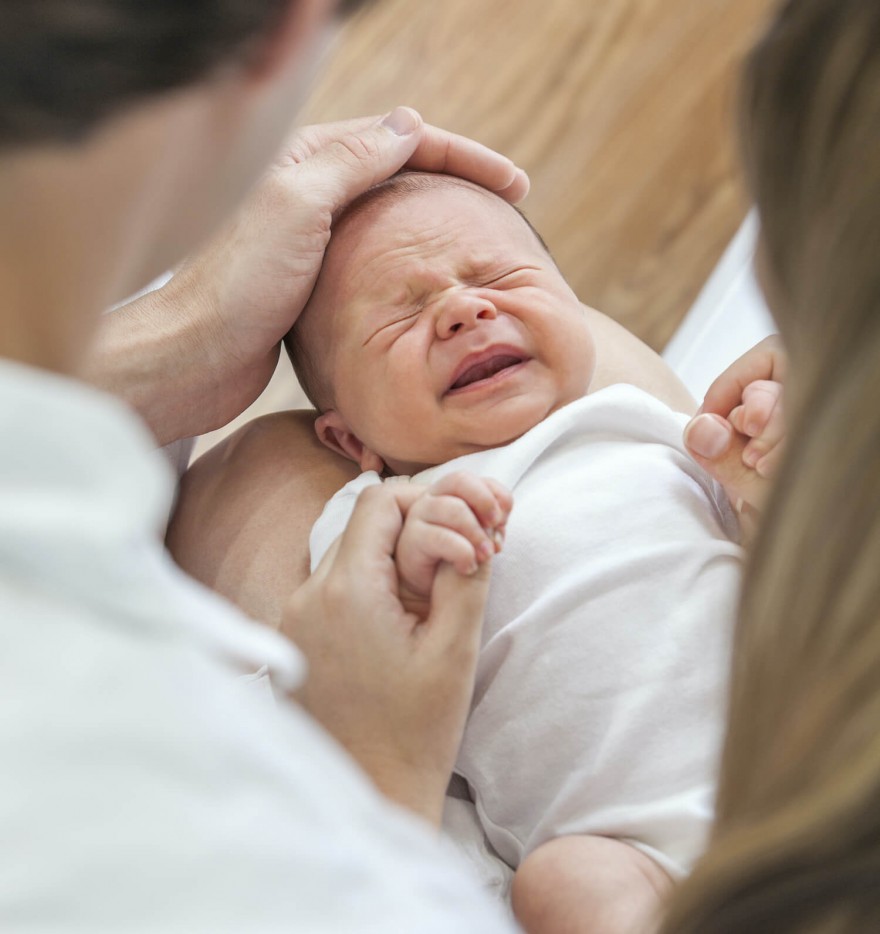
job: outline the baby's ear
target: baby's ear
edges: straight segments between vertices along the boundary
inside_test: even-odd
[[[328,410],[320,415],[315,422],[315,430],[318,437],[325,446],[358,464],[362,471],[373,470],[381,474],[386,466],[380,456],[365,446],[350,429],[340,414],[334,410]]]

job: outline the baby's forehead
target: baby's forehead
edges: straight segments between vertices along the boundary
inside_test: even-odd
[[[423,248],[430,252],[444,252],[466,244],[471,251],[488,256],[519,246],[524,249],[537,247],[549,257],[549,251],[538,233],[516,208],[495,194],[467,181],[450,176],[421,173],[406,173],[374,187],[358,199],[335,220],[330,247],[345,262],[355,262],[351,252],[361,244],[369,249],[403,247],[416,254]]]

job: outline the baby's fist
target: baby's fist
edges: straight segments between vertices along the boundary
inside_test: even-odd
[[[422,615],[427,609],[436,572],[441,562],[449,563],[462,575],[472,574],[502,548],[504,532],[513,501],[510,493],[497,481],[463,472],[448,475],[429,487],[408,510],[395,555],[401,590],[401,600],[407,608]]]
[[[746,386],[743,391],[741,403],[730,412],[729,420],[735,430],[749,439],[742,453],[743,464],[755,470],[762,477],[769,479],[774,475],[781,457],[785,432],[782,402],[782,385],[778,382],[767,380],[757,380]]]

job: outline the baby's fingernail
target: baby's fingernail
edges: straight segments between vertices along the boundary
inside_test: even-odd
[[[492,533],[492,538],[496,553],[501,551],[504,543],[504,533],[502,529],[495,529]]]
[[[731,435],[729,430],[715,416],[704,414],[696,417],[686,427],[684,437],[686,445],[698,455],[708,459],[715,459],[725,452],[729,447]]]
[[[479,566],[477,562],[473,562],[466,572],[467,576],[472,576],[476,574],[479,569]]]
[[[415,132],[419,125],[419,121],[414,111],[409,108],[403,107],[397,107],[382,119],[381,125],[388,129],[397,136],[407,136]]]
[[[755,449],[747,447],[744,451],[742,457],[744,464],[750,468],[754,469],[761,458],[761,452]]]
[[[483,541],[478,548],[478,555],[481,560],[487,560],[493,555],[495,551],[493,543],[489,541]]]

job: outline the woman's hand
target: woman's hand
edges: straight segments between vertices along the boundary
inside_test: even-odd
[[[280,342],[295,321],[309,297],[322,262],[334,213],[377,182],[387,178],[404,166],[464,176],[516,202],[528,192],[528,177],[508,159],[475,142],[428,125],[411,109],[399,108],[387,115],[303,128],[294,133],[241,212],[200,255],[193,257],[163,289],[110,316],[90,378],[124,397],[141,411],[161,443],[199,434],[228,423],[256,399],[269,382],[278,358]]]
[[[786,357],[779,338],[773,335],[761,342],[736,361],[712,384],[698,413],[685,429],[684,440],[689,452],[708,473],[721,484],[743,518],[745,531],[749,534],[763,508],[784,448],[785,428],[782,397],[786,365]]]
[[[396,484],[369,488],[362,493],[346,530],[310,578],[290,599],[281,628],[302,650],[309,662],[309,677],[298,698],[305,708],[349,751],[385,795],[439,826],[445,792],[460,744],[472,694],[491,562],[484,563],[472,576],[461,575],[446,563],[439,568],[434,581],[429,614],[423,620],[405,611],[400,602],[394,555],[407,511],[423,491]]]

